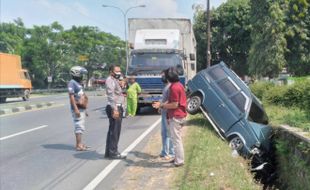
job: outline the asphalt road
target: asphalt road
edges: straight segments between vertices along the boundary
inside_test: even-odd
[[[135,154],[131,153],[140,151],[150,135],[159,129],[159,116],[154,111],[148,110],[144,110],[145,115],[140,115],[133,118],[127,118],[123,120],[123,126],[120,140],[119,149],[122,152],[129,153],[127,160],[120,161],[114,160],[108,160],[104,158],[105,145],[108,126],[108,120],[104,111],[106,102],[105,96],[90,96],[89,116],[86,121],[86,132],[83,138],[85,143],[93,148],[89,151],[83,152],[77,152],[74,147],[75,140],[68,98],[66,95],[57,96],[53,96],[43,97],[34,101],[57,101],[57,106],[41,110],[37,110],[14,114],[0,117],[0,189],[6,190],[19,189],[17,190],[29,189],[33,190],[38,189],[97,189],[112,189],[113,185],[128,165],[131,159]]]

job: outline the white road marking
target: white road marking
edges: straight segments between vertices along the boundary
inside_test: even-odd
[[[49,126],[47,125],[44,125],[31,129],[17,133],[7,136],[3,137],[0,138],[0,141],[8,139],[16,136],[31,132],[37,130],[47,127]]]
[[[113,160],[110,164],[99,173],[87,186],[82,189],[85,190],[91,190],[95,189],[98,184],[113,170],[113,168],[117,166],[121,161],[122,160]],[[161,120],[162,119],[159,119],[142,134],[130,145],[123,151],[122,155],[126,155],[138,145],[153,129],[158,125]]]

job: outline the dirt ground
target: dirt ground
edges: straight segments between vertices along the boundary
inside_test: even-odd
[[[144,189],[153,190],[157,189],[166,190],[173,189],[175,184],[176,171],[180,168],[175,168],[173,164],[168,161],[163,159],[158,156],[161,150],[161,139],[160,130],[158,130],[155,135],[151,136],[147,144],[141,152],[133,152],[134,158],[131,163],[128,164],[128,167],[124,173],[122,174],[121,179],[112,189],[119,190],[146,190]],[[183,127],[183,138],[186,132],[186,127]]]

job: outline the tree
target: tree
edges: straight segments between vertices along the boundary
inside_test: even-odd
[[[20,54],[22,51],[23,45],[23,41],[25,37],[26,33],[26,29],[24,25],[24,24],[20,18],[18,18],[13,22],[15,23],[1,23],[0,26],[0,52],[15,54]]]
[[[286,25],[284,21],[284,14],[283,7],[281,7],[279,2],[277,1],[266,0],[262,1],[251,0],[251,21],[253,28],[251,33],[252,43],[249,55],[250,73],[258,77],[264,76],[275,77],[282,69],[286,65],[285,54],[286,48],[285,29]]]
[[[121,57],[125,58],[125,51],[122,51],[122,47],[124,47],[124,42],[118,38],[110,34],[104,33],[105,32],[100,32],[98,28],[94,27],[87,26],[79,27],[74,26],[69,30],[64,33],[65,39],[65,43],[71,45],[71,47],[74,51],[71,52],[71,57],[75,59],[74,63],[85,67],[88,71],[88,76],[87,80],[89,80],[95,70],[105,63],[108,65],[114,64],[119,62]],[[121,65],[124,70],[125,64]],[[82,57],[84,59],[79,59]]]
[[[212,35],[211,42],[212,64],[218,63],[219,61],[223,61],[227,64],[240,75],[242,76],[248,73],[248,68],[247,59],[251,41],[250,35],[251,29],[249,14],[250,8],[248,0],[231,0],[217,8],[211,11],[211,37]],[[194,17],[194,30],[197,43],[197,54],[198,70],[203,69],[206,61],[206,21],[204,12],[201,10],[197,10]]]
[[[224,4],[219,7],[213,12],[212,19],[212,48],[214,60],[215,62],[223,61],[231,67],[239,76],[243,76],[248,74],[248,67],[247,60],[251,42],[250,33],[251,35],[251,26],[249,14],[250,10],[249,0],[230,0]]]
[[[25,65],[29,68],[31,73],[35,76],[33,80],[35,86],[42,87],[46,86],[47,81],[47,77],[51,76],[54,78],[59,72],[63,70],[64,61],[66,55],[64,49],[64,44],[62,38],[63,27],[55,21],[49,26],[34,26],[34,28],[29,30],[27,37],[24,44],[25,50],[22,55]]]
[[[285,23],[287,23],[286,34],[287,46],[288,50],[285,55],[287,62],[288,71],[295,75],[306,75],[310,73],[310,14],[309,1],[303,0],[293,0],[289,1],[284,1],[283,3],[286,9]]]

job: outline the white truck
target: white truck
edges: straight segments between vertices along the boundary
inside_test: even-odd
[[[191,79],[196,73],[196,42],[190,19],[154,18],[147,19],[145,18],[133,18],[128,20],[130,53],[129,54],[129,62],[127,68],[126,74],[136,76],[136,80],[140,85],[142,89],[142,93],[139,95],[138,104],[138,108],[151,104],[152,102],[160,100],[163,86],[160,75],[161,71],[170,67],[177,67],[180,71],[180,81],[186,86],[187,81]]]

